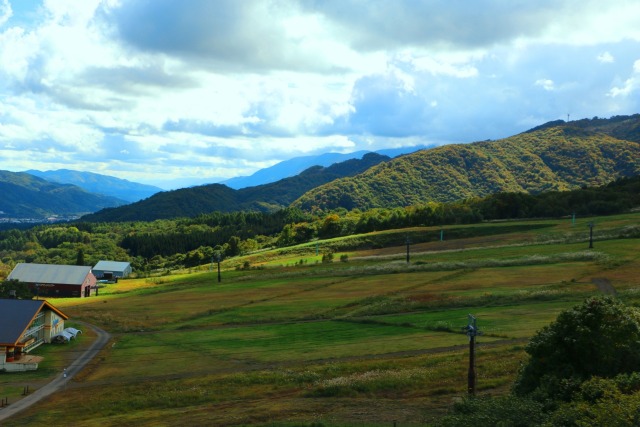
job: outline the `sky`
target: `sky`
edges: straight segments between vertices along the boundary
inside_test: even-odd
[[[640,113],[640,0],[95,0],[0,0],[0,169],[12,171],[70,169],[104,174],[168,189],[244,176],[290,158],[327,153],[468,142],[508,137],[552,120],[603,117]]]

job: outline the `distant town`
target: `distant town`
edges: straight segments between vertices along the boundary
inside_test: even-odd
[[[81,217],[77,215],[71,216],[53,216],[45,218],[22,218],[2,217],[2,215],[6,214],[2,211],[0,211],[0,224],[40,224],[62,222],[72,221],[76,220]]]

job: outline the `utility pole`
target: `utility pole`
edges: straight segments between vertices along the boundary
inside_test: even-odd
[[[221,272],[220,267],[221,259],[222,257],[220,252],[217,252],[215,255],[216,260],[217,264],[217,271],[218,275],[217,276],[218,283],[222,282],[221,281]]]
[[[475,395],[476,383],[475,356],[475,337],[482,334],[477,329],[476,319],[473,315],[469,314],[468,317],[468,325],[463,328],[469,338],[469,357],[468,380],[468,395]]]
[[[590,229],[589,242],[589,249],[592,249],[593,247],[593,231],[594,223],[592,222],[591,221],[588,225]]]
[[[408,236],[407,235],[406,242],[406,261],[408,265],[410,262],[410,256],[409,247],[411,242]]]

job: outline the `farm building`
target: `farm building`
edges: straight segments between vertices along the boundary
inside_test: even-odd
[[[18,263],[9,276],[7,280],[17,280],[28,284],[37,296],[62,297],[88,297],[95,293],[96,287],[96,279],[91,270],[91,267],[83,266],[55,265],[23,263]]]
[[[46,301],[10,299],[0,299],[0,371],[17,371],[36,370],[41,359],[42,358],[28,355],[29,352],[44,343],[50,343],[53,338],[64,330],[64,321],[69,317]]]
[[[105,261],[101,260],[94,266],[93,271],[94,276],[99,279],[113,280],[114,279],[127,277],[132,272],[132,268],[129,262]]]

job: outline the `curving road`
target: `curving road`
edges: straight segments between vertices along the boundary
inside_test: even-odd
[[[74,322],[79,323],[94,330],[97,335],[96,340],[92,343],[88,349],[69,365],[64,374],[59,375],[49,383],[15,403],[11,404],[7,407],[0,409],[0,421],[4,420],[12,416],[56,392],[64,388],[67,382],[83,369],[87,363],[93,359],[108,342],[112,336],[109,333],[95,326],[81,321],[74,320]]]

